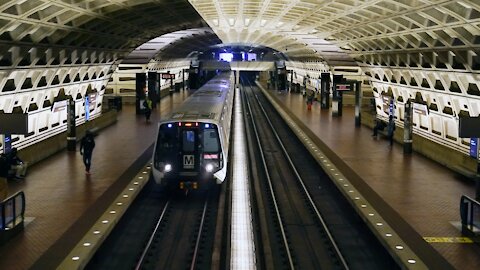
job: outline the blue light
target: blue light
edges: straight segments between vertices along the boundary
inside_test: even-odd
[[[211,126],[209,124],[205,124],[205,128],[209,128]]]
[[[167,126],[168,126],[169,129],[170,127],[171,129],[172,125],[170,122]]]

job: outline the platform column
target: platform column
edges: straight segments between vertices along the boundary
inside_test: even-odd
[[[147,85],[147,77],[146,73],[142,72],[144,73],[136,73],[136,84],[135,88],[136,92],[136,114],[142,114],[144,113],[143,108],[141,104],[145,98],[145,92]]]
[[[68,101],[67,112],[67,150],[70,151],[76,151],[76,123],[75,106],[75,102],[72,96],[70,96]]]
[[[360,127],[361,125],[361,97],[362,99],[361,92],[361,81],[356,81],[355,83],[354,81],[355,87],[355,125],[356,127]]]
[[[329,101],[330,88],[329,90],[330,84],[330,73],[322,73],[321,76],[321,109],[328,109],[329,107],[330,99]]]
[[[160,99],[159,97],[160,95],[159,91],[158,74],[157,72],[148,72],[147,75],[147,80],[148,96],[152,101],[152,108],[156,108],[157,101],[158,103]]]
[[[333,117],[342,116],[342,91],[338,91],[337,86],[337,84],[339,84],[347,81],[343,79],[343,75],[335,75],[334,73],[333,78],[332,99],[332,115]]]
[[[292,68],[291,72],[290,81],[290,92],[293,92],[293,85],[294,87],[293,83],[293,79],[294,71]]]
[[[185,90],[185,74],[186,70],[184,69],[182,69],[182,89]]]
[[[412,148],[413,140],[412,142],[413,130],[412,124],[413,116],[413,105],[410,99],[405,103],[404,116],[404,139],[403,150],[405,154],[409,154],[412,153]]]
[[[240,82],[240,71],[238,70],[236,71],[235,72],[235,83],[237,86]]]

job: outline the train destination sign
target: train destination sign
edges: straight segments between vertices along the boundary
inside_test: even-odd
[[[350,91],[351,89],[351,84],[336,84],[336,91]]]
[[[161,78],[164,79],[175,79],[175,74],[171,73],[161,73]]]

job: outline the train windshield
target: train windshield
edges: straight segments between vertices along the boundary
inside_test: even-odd
[[[168,125],[161,125],[160,130],[158,137],[157,148],[157,152],[176,152],[178,145],[177,133],[177,129],[170,124]]]
[[[202,124],[188,127],[179,125],[178,123],[169,123],[160,125],[160,131],[159,129],[156,151],[156,155],[159,159],[162,156],[176,155],[180,152],[195,152],[197,151],[205,153],[217,153],[221,151],[220,144],[220,140],[218,136],[218,130],[216,125],[208,124]]]
[[[204,129],[203,134],[203,148],[204,152],[219,152],[219,145],[218,134],[216,129]]]
[[[195,131],[193,130],[183,130],[182,135],[182,148],[183,152],[193,152],[195,149]]]

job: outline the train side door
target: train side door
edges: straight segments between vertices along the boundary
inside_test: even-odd
[[[198,146],[198,129],[182,129],[182,149],[181,162],[183,171],[198,171],[200,159],[199,151]]]

